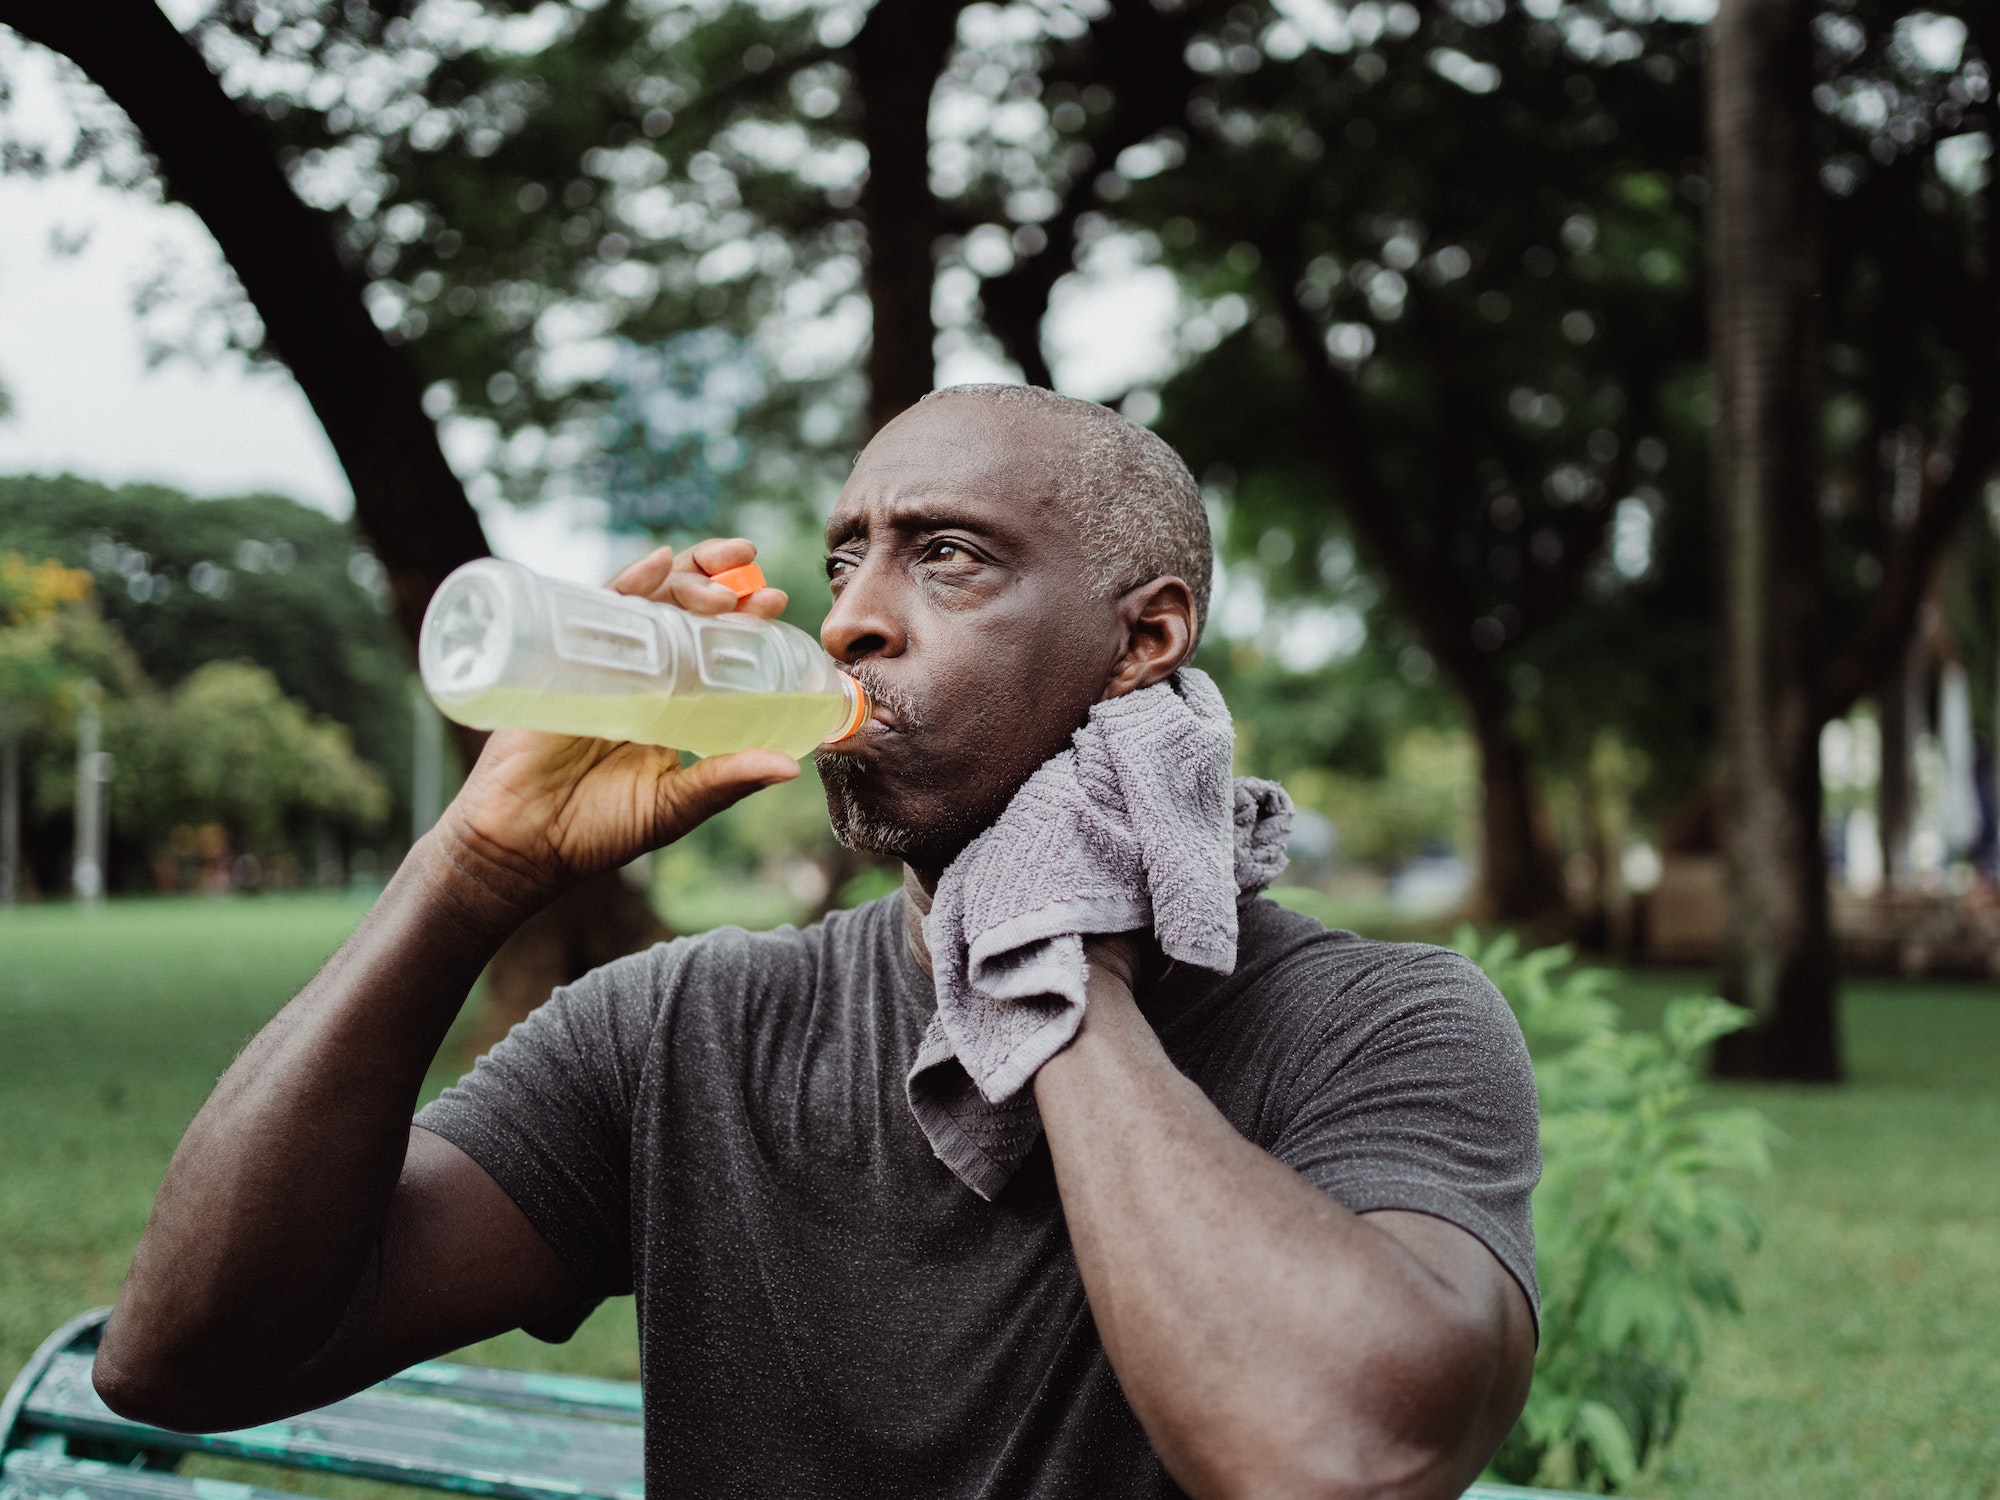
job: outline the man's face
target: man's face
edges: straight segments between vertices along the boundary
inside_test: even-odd
[[[903,858],[920,871],[936,873],[999,814],[1028,775],[1066,743],[1102,693],[1124,645],[1115,600],[1091,597],[1074,521],[1052,502],[1065,433],[1043,414],[969,397],[942,397],[910,409],[882,430],[861,455],[828,524],[828,571],[835,602],[821,630],[822,645],[867,685],[878,714],[853,737],[816,756],[837,835],[854,847]]]

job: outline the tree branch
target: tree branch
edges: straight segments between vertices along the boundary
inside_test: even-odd
[[[932,93],[955,40],[957,16],[969,0],[878,0],[851,45],[852,71],[861,104],[861,137],[870,161],[859,201],[868,239],[866,284],[874,319],[867,366],[870,381],[869,426],[871,433],[928,392],[934,383],[933,246],[943,224],[929,184],[928,122]]]
[[[1440,667],[1470,700],[1491,691],[1491,666],[1471,641],[1472,615],[1431,566],[1411,549],[1397,521],[1398,511],[1363,449],[1358,401],[1350,378],[1333,363],[1315,321],[1295,295],[1299,272],[1280,245],[1268,243],[1260,246],[1277,309],[1296,357],[1300,360],[1318,415],[1309,439],[1318,450],[1364,549],[1383,573],[1411,623]]]
[[[1968,400],[1948,474],[1934,481],[1926,462],[1917,511],[1886,564],[1869,618],[1853,651],[1830,667],[1823,713],[1827,719],[1843,717],[1861,697],[1875,689],[1904,650],[1935,569],[2000,456],[2000,322],[1996,321],[1994,301],[2000,294],[2000,172],[1989,172],[1982,196],[1984,224],[1983,264],[1959,324],[1964,336],[1960,349],[1966,361]],[[2000,119],[1988,118],[1989,138],[2000,141]]]
[[[981,282],[980,296],[984,321],[1031,385],[1052,386],[1053,380],[1041,343],[1041,325],[1054,284],[1075,267],[1076,223],[1096,202],[1095,180],[1126,148],[1184,120],[1187,99],[1198,78],[1184,61],[1187,36],[1202,6],[1166,12],[1148,0],[1115,0],[1105,17],[1092,26],[1084,67],[1109,80],[1118,104],[1102,133],[1086,143],[1092,152],[1092,164],[1069,184],[1056,214],[1042,226],[1047,238],[1042,248],[1001,274]]]
[[[290,369],[316,413],[354,490],[357,520],[389,573],[398,619],[413,643],[430,594],[450,569],[488,550],[476,515],[442,453],[434,426],[422,410],[422,383],[407,357],[378,331],[361,300],[361,280],[341,261],[329,221],[294,194],[259,123],[227,96],[196,50],[148,0],[0,0],[0,22],[73,61],[126,112],[157,162],[168,196],[191,207],[211,232],[262,319],[270,348]]]

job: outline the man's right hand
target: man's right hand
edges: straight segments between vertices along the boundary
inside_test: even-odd
[[[437,832],[453,864],[511,911],[524,912],[545,903],[578,879],[622,864],[675,839],[749,793],[798,776],[798,763],[775,750],[749,750],[711,757],[683,769],[673,749],[517,730],[494,732],[463,788],[441,819]],[[765,587],[742,601],[708,575],[755,560],[755,547],[744,539],[711,539],[678,555],[663,547],[619,573],[610,588],[708,615],[738,610],[774,619],[787,602],[783,592]]]
[[[674,751],[528,732],[496,733],[439,826],[413,848],[359,929],[311,982],[243,1049],[190,1126],[174,1157],[98,1354],[94,1379],[113,1409],[160,1425],[202,1429],[249,1425],[320,1405],[415,1361],[573,1306],[582,1290],[520,1209],[468,1155],[410,1123],[425,1073],[471,985],[515,924],[572,881],[670,841],[752,790],[799,774],[792,759],[766,750],[716,757],[682,769]],[[734,594],[706,576],[755,556],[747,540],[707,541],[679,556],[662,549],[624,571],[612,587],[710,614],[738,607]],[[784,607],[783,594],[761,589],[741,606],[768,618]]]

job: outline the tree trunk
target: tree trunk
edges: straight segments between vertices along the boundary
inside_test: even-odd
[[[1532,763],[1511,722],[1510,705],[1499,662],[1472,644],[1472,616],[1437,556],[1413,548],[1400,522],[1402,510],[1376,472],[1362,435],[1366,429],[1352,381],[1331,360],[1319,327],[1293,291],[1303,267],[1288,264],[1282,245],[1264,249],[1275,306],[1285,323],[1289,345],[1302,364],[1314,408],[1310,433],[1333,489],[1366,555],[1379,568],[1400,611],[1465,706],[1480,749],[1482,766],[1481,877],[1475,908],[1483,918],[1552,933],[1567,925],[1568,912],[1558,856],[1540,807]]]
[[[1882,682],[1877,694],[1880,749],[1877,795],[1877,820],[1884,884],[1892,890],[1908,884],[1914,797],[1914,743],[1921,721],[1919,686],[1925,666],[1920,633],[1913,631],[1910,641]]]
[[[878,0],[852,45],[855,82],[861,105],[861,135],[870,159],[860,201],[868,242],[866,281],[874,325],[866,366],[870,383],[869,428],[872,433],[934,387],[933,247],[944,225],[929,184],[928,119],[933,89],[955,40],[957,16],[967,0]]]
[[[21,850],[20,831],[21,790],[19,713],[13,703],[0,700],[0,906],[14,906],[19,899]]]
[[[1523,927],[1538,937],[1559,938],[1567,924],[1568,906],[1555,845],[1527,752],[1509,721],[1505,694],[1489,693],[1470,697],[1472,723],[1481,759],[1481,873],[1474,911],[1483,920]]]
[[[1715,1065],[1725,1075],[1832,1081],[1842,1074],[1835,1013],[1837,988],[1822,843],[1818,740],[1826,697],[1820,679],[1818,469],[1818,203],[1811,126],[1811,7],[1802,0],[1723,0],[1709,38],[1711,333],[1718,403],[1713,480],[1724,587],[1720,695],[1724,780],[1722,833],[1729,893],[1721,985],[1724,995],[1754,1012],[1754,1025],[1717,1046]]]
[[[1586,952],[1603,953],[1612,948],[1614,857],[1610,832],[1604,813],[1604,794],[1597,772],[1593,753],[1587,749],[1578,762],[1576,787],[1578,840],[1580,851],[1589,864],[1589,888],[1581,904],[1572,899],[1572,934],[1577,945]]]

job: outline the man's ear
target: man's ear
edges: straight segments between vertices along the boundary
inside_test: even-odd
[[[1132,588],[1119,599],[1119,621],[1124,634],[1123,647],[1102,696],[1106,701],[1164,681],[1192,655],[1196,638],[1195,605],[1186,583],[1178,577],[1163,577]]]

